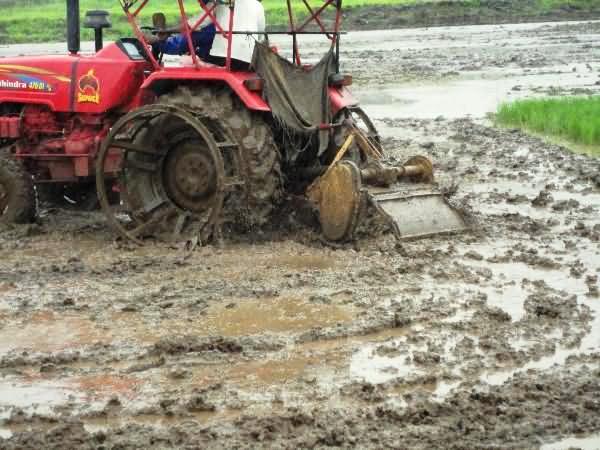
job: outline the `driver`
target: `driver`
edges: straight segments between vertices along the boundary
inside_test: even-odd
[[[234,31],[255,31],[259,34],[237,34],[232,36],[231,51],[231,69],[236,70],[248,70],[253,54],[255,40],[260,38],[265,29],[265,11],[259,0],[235,0],[234,17]],[[226,38],[220,33],[216,34],[214,25],[210,20],[206,20],[191,34],[196,53],[204,61],[224,67],[226,60],[228,43]],[[162,53],[172,55],[183,55],[189,53],[188,44],[185,35],[181,34],[169,35],[172,31],[181,31],[181,26],[174,30],[166,30],[164,15],[161,15],[157,28],[164,30],[166,32],[145,36],[147,41],[152,47],[155,54]],[[217,0],[219,3],[215,10],[216,18],[224,31],[228,31],[229,27],[230,8],[227,3]],[[200,14],[188,20],[189,25],[193,26],[200,17]],[[212,0],[202,0],[209,8],[213,5]]]
[[[175,31],[179,32],[183,29],[181,25],[175,29],[166,29],[164,14],[155,14],[153,20],[155,27],[164,31],[159,31],[157,35],[149,34],[144,35],[148,43],[152,45],[153,53],[156,55],[161,53],[169,55],[183,55],[189,53],[188,43],[185,35],[180,33],[172,35],[169,34]],[[192,34],[192,41],[197,55],[204,60],[208,58],[215,36],[215,25],[209,20],[205,20]],[[188,19],[189,26],[192,27],[200,17],[202,13],[194,17]],[[210,3],[205,3],[208,7],[212,7]]]

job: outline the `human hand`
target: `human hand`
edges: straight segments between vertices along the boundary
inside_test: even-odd
[[[148,32],[143,32],[144,39],[145,39],[147,43],[151,45],[156,43],[160,41],[159,37],[158,36]]]
[[[157,40],[159,41],[163,41],[167,39],[169,37],[170,33],[166,32],[158,32],[156,36]]]

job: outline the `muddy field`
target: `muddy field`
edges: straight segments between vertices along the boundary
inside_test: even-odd
[[[355,74],[355,90],[383,133],[390,160],[401,160],[412,154],[426,154],[434,159],[440,185],[466,213],[473,229],[466,234],[398,244],[388,235],[337,248],[323,246],[317,231],[299,225],[291,212],[270,242],[262,235],[228,238],[223,247],[209,246],[192,250],[158,244],[137,248],[115,241],[100,214],[53,209],[43,211],[38,224],[5,230],[0,235],[0,448],[299,448],[332,446],[370,448],[600,448],[600,161],[514,130],[495,128],[486,116],[500,100],[535,94],[594,93],[600,90],[600,22],[493,27],[465,27],[350,34],[345,39],[345,70]],[[319,50],[309,42],[314,57]]]
[[[410,4],[400,5],[370,6],[346,9],[344,16],[345,28],[354,30],[390,29],[455,25],[490,24],[533,22],[563,21],[570,20],[588,20],[600,18],[600,4],[589,1],[584,6],[583,2],[541,2],[537,0],[478,0],[477,2],[461,0],[422,0]],[[540,3],[546,3],[547,7],[541,7]]]

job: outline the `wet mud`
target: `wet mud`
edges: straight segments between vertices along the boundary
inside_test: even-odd
[[[534,22],[599,19],[600,15],[600,6],[588,1],[587,5],[557,2],[540,8],[540,2],[533,0],[481,0],[475,3],[461,0],[433,0],[407,5],[371,6],[346,9],[344,20],[351,30],[383,29],[467,25]]]
[[[482,0],[475,2],[467,0],[425,0],[410,4],[345,7],[343,14],[344,27],[349,30],[376,30],[425,27],[521,23],[600,19],[600,6],[592,2],[566,2],[542,3],[536,0]],[[325,11],[323,15],[324,22],[331,24],[336,20],[333,12]],[[287,30],[286,26],[271,26],[276,30]],[[301,13],[302,20],[309,18]]]
[[[600,90],[600,23],[519,25],[496,29],[475,27],[391,32],[378,40],[368,33],[357,34],[344,50],[345,70],[355,73],[356,90],[381,131],[391,160],[399,161],[418,153],[432,157],[440,185],[466,215],[471,227],[468,233],[400,243],[387,234],[334,248],[323,244],[316,230],[299,223],[267,236],[232,237],[223,245],[190,249],[156,243],[139,249],[114,239],[101,214],[46,208],[37,223],[0,232],[0,448],[310,448],[314,447],[403,448],[599,448],[600,442],[600,161],[512,129],[495,128],[487,115],[501,99],[557,91]],[[468,92],[469,84],[485,98],[486,87],[495,86],[497,96],[479,104],[477,93],[446,105],[439,93]],[[424,95],[403,102],[410,86]],[[375,96],[376,90],[387,90],[396,96]],[[442,112],[429,108],[438,98]]]

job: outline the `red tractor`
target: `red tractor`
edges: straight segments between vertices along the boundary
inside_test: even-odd
[[[96,30],[96,54],[80,54],[78,0],[67,0],[68,55],[8,58],[0,59],[0,222],[28,222],[36,216],[36,193],[69,190],[82,198],[98,199],[111,226],[122,236],[139,243],[148,235],[169,240],[196,237],[204,241],[219,234],[224,225],[243,226],[246,230],[266,223],[286,191],[303,194],[307,190],[318,211],[325,236],[331,240],[350,239],[369,202],[386,218],[399,238],[462,229],[462,220],[427,183],[407,190],[403,180],[432,182],[432,165],[426,158],[416,157],[400,168],[381,165],[382,149],[375,129],[347,88],[352,79],[340,73],[341,0],[327,0],[315,10],[305,1],[309,17],[297,26],[289,0],[290,31],[265,34],[286,34],[292,37],[291,61],[277,55],[267,43],[256,44],[253,69],[234,70],[230,50],[235,34],[254,36],[263,30],[238,30],[233,22],[235,6],[233,0],[211,3],[193,2],[200,18],[192,25],[183,0],[177,0],[181,14],[181,32],[189,45],[188,64],[167,65],[152,47],[137,20],[149,0],[119,0],[136,36],[102,46],[102,29],[111,26],[106,13],[97,10],[86,14],[86,25]],[[228,49],[222,65],[205,64],[196,53],[191,34],[207,20],[213,23],[217,33],[227,41]],[[328,54],[315,65],[302,64],[297,39],[304,34],[323,34],[330,42]],[[219,7],[230,8],[229,24],[220,24],[214,11]],[[336,15],[328,29],[321,15],[330,6]],[[391,191],[389,186],[405,186]]]

